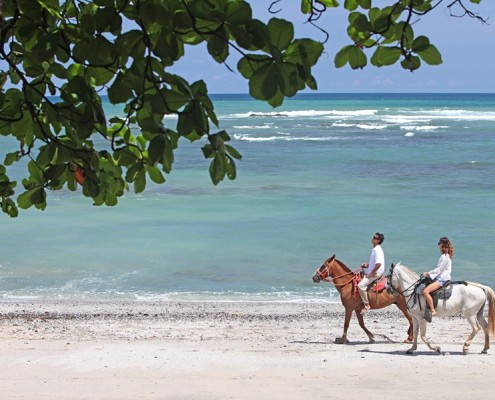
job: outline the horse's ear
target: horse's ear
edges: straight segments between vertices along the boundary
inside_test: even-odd
[[[334,261],[332,260],[335,259],[336,256],[334,253],[330,259],[330,261]]]

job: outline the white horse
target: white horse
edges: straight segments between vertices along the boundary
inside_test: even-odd
[[[472,331],[463,346],[463,354],[467,353],[472,340],[482,327],[485,334],[484,348],[481,353],[486,354],[490,346],[490,334],[495,335],[495,292],[489,287],[477,283],[467,282],[465,284],[454,284],[451,297],[445,300],[440,299],[436,310],[436,317],[452,316],[461,313],[467,320],[472,327]],[[425,336],[427,325],[424,315],[426,304],[424,296],[416,294],[416,289],[420,282],[420,277],[409,268],[399,263],[396,265],[392,264],[388,278],[390,288],[396,292],[404,295],[407,301],[408,307],[413,317],[413,346],[406,352],[411,355],[417,348],[418,329],[422,339],[431,350],[441,353],[440,347],[432,345]],[[488,323],[484,317],[484,306],[488,301]]]

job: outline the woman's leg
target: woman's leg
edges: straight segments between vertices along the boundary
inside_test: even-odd
[[[430,293],[440,288],[441,286],[442,285],[436,282],[433,282],[424,289],[423,294],[430,308],[432,316],[436,314],[433,303],[433,300]]]

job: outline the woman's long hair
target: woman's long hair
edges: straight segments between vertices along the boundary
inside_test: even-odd
[[[450,240],[446,237],[441,237],[439,240],[439,244],[441,244],[441,250],[443,254],[449,254],[449,255],[452,260],[454,256],[454,248]]]

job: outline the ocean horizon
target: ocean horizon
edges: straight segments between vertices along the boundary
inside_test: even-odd
[[[37,298],[84,299],[116,298],[141,300],[272,301],[340,301],[334,286],[324,283],[316,285],[310,280],[316,268],[334,254],[352,269],[369,260],[371,235],[380,231],[386,236],[383,244],[387,266],[400,261],[419,273],[435,268],[438,258],[437,238],[447,235],[454,243],[453,280],[472,280],[495,288],[495,279],[492,269],[495,211],[495,93],[337,93],[304,93],[288,99],[277,110],[244,94],[211,94],[219,121],[244,158],[237,163],[238,179],[213,186],[208,175],[209,160],[204,159],[200,148],[206,143],[180,140],[173,169],[164,185],[148,184],[144,194],[127,192],[116,207],[96,207],[79,192],[62,191],[50,192],[46,211],[22,210],[17,219],[2,218],[2,256],[0,260],[0,297],[7,301]],[[122,111],[105,102],[108,118]],[[11,176],[22,180],[22,168],[14,167]],[[166,124],[175,125],[174,118],[166,118]]]

